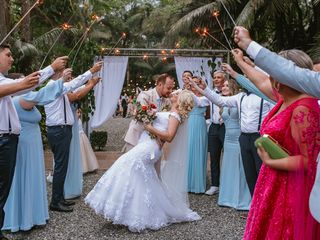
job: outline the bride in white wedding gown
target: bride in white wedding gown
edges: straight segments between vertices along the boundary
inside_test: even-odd
[[[194,101],[192,93],[186,90],[184,90],[178,94],[172,94],[171,98],[172,104],[172,108],[170,112],[159,112],[152,126],[148,125],[140,138],[138,145],[120,157],[113,165],[100,179],[85,199],[85,202],[99,214],[116,224],[128,226],[129,230],[135,232],[140,232],[147,229],[157,230],[170,224],[174,223],[199,220],[201,216],[189,209],[187,200],[184,196],[182,191],[177,193],[177,188],[186,192],[186,189],[181,189],[181,186],[172,186],[179,183],[174,180],[165,183],[160,180],[154,166],[156,162],[160,160],[162,154],[161,145],[156,139],[151,139],[147,131],[157,136],[164,142],[171,142],[175,136],[182,119],[186,118],[188,113],[194,105]],[[170,168],[170,163],[163,169],[168,169],[165,175],[170,175],[171,179],[175,179],[178,176],[171,176],[175,174],[179,175],[178,169]],[[183,169],[180,175],[183,178],[187,175],[183,173],[186,169]],[[180,151],[179,146],[176,146],[176,152]],[[185,181],[181,178],[180,183]],[[167,159],[168,163],[172,159]]]

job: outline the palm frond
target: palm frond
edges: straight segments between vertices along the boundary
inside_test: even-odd
[[[141,68],[147,70],[151,72],[153,71],[153,67],[148,63],[143,61],[136,61],[132,64],[139,68]]]
[[[197,8],[190,12],[180,19],[173,25],[172,26],[167,35],[167,37],[173,37],[174,35],[178,35],[182,30],[186,29],[190,29],[192,26],[192,24],[197,17],[202,16],[207,14],[209,15],[212,13],[211,12],[216,5],[215,1],[211,3],[207,4],[198,8]]]
[[[18,54],[19,58],[18,61],[19,61],[26,58],[30,58],[35,56],[39,53],[37,48],[32,44],[30,43],[23,42],[20,40],[18,40],[14,42],[14,47],[18,50],[19,56]]]
[[[97,30],[93,30],[90,34],[90,38],[97,39],[103,39],[107,40],[111,38],[112,36],[111,32],[109,31],[103,31]]]

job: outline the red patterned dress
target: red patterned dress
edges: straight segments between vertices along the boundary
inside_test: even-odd
[[[268,134],[290,152],[290,156],[295,156],[299,155],[307,160],[307,164],[294,171],[284,171],[271,168],[263,164],[258,178],[248,218],[244,235],[244,239],[251,240],[289,240],[293,239],[320,240],[320,226],[311,215],[308,204],[310,194],[315,178],[317,167],[317,162],[316,162],[320,147],[320,125],[319,121],[320,115],[319,105],[316,99],[309,97],[297,100],[281,112],[277,113],[284,101],[280,99],[277,104],[264,119],[261,130],[261,134]]]

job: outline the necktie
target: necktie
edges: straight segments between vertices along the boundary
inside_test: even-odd
[[[159,112],[161,108],[161,98],[158,98],[157,101],[157,108]]]

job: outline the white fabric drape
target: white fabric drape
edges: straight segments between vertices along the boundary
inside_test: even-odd
[[[208,66],[208,60],[212,61],[214,59],[210,58],[186,57],[174,57],[176,69],[177,76],[180,89],[183,86],[182,75],[185,70],[190,70],[193,74],[193,75],[202,77],[203,79],[207,81],[209,87],[211,88],[212,86],[212,81],[211,73],[219,68],[220,64],[223,60],[220,58],[216,58],[214,61],[216,65],[215,69],[212,70],[211,66]]]
[[[128,56],[109,56],[104,58],[104,63],[103,68],[100,75],[102,79],[101,82],[96,85],[94,89],[95,101],[95,109],[94,114],[90,120],[92,128],[97,128],[103,124],[112,116],[116,109],[118,100],[124,83],[128,60]]]

